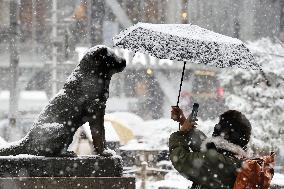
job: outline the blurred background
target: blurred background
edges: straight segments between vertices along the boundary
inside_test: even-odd
[[[252,52],[268,78],[269,83],[265,82],[260,72],[235,69],[220,69],[187,63],[180,105],[189,115],[193,102],[200,103],[199,118],[200,128],[210,135],[219,115],[227,109],[235,109],[244,113],[251,121],[254,129],[251,147],[257,155],[275,150],[278,156],[276,171],[283,174],[284,142],[284,83],[284,0],[162,0],[4,0],[0,0],[0,135],[3,139],[2,143],[18,140],[28,132],[37,116],[47,103],[62,87],[67,77],[79,62],[88,48],[95,45],[104,44],[112,47],[112,37],[124,29],[138,22],[193,24],[216,32],[243,40]],[[176,104],[182,67],[182,63],[168,60],[161,60],[139,53],[134,56],[132,52],[115,48],[116,53],[127,59],[127,68],[121,73],[114,76],[111,82],[105,125],[107,132],[108,145],[123,156],[126,170],[131,174],[138,174],[138,187],[146,187],[145,181],[149,179],[148,188],[166,185],[165,179],[184,183],[187,187],[190,183],[176,175],[167,159],[167,140],[170,133],[178,129],[178,125],[169,119],[171,106]],[[70,148],[81,154],[92,154],[88,125],[86,125],[78,131]],[[143,177],[148,174],[148,179]]]

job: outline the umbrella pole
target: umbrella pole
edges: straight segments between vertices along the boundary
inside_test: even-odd
[[[260,68],[260,72],[265,81],[266,84],[269,88],[271,85],[271,84],[267,77],[265,73],[262,69],[263,68]]]
[[[185,60],[184,63],[183,67],[181,80],[179,90],[178,98],[177,102],[177,106],[179,106],[180,95],[181,93],[182,86],[184,74],[185,70],[186,62]]]
[[[182,86],[184,74],[185,70],[186,62],[185,60],[184,63],[182,73],[180,84],[178,97],[177,104],[177,108],[179,105],[180,96],[181,92]],[[179,131],[180,129],[180,123],[179,125]]]

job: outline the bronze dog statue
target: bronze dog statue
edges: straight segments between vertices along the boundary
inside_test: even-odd
[[[0,156],[24,154],[28,154],[40,156],[72,156],[67,151],[68,146],[70,145],[73,139],[73,136],[77,129],[88,121],[90,126],[92,135],[94,148],[98,154],[103,154],[105,147],[105,141],[104,118],[106,104],[109,94],[109,86],[112,75],[121,71],[125,68],[126,64],[125,60],[115,55],[111,49],[105,46],[95,46],[89,50],[69,77],[61,90],[49,103],[40,114],[38,118],[34,123],[32,128],[24,138],[19,141],[12,143],[7,146],[0,148]]]

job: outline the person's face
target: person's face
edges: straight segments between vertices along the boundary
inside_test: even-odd
[[[221,124],[216,124],[214,128],[214,130],[212,136],[215,137],[219,136],[224,138],[227,139],[228,139],[229,135],[228,136],[229,132],[229,129],[231,128],[225,128],[220,125]]]
[[[216,124],[214,128],[214,130],[212,136],[215,137],[222,135],[221,134],[221,126],[218,124]]]

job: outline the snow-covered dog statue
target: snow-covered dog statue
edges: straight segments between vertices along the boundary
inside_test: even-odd
[[[111,49],[105,46],[95,46],[89,50],[69,77],[61,90],[49,103],[40,114],[38,118],[34,123],[32,128],[26,136],[22,140],[8,145],[0,149],[0,156],[27,154],[42,156],[68,156],[72,154],[67,153],[67,149],[73,139],[73,136],[77,129],[85,123],[89,122],[93,139],[94,148],[98,154],[102,154],[105,148],[105,139],[104,122],[105,106],[109,93],[109,86],[112,75],[121,71],[125,68],[126,64],[125,60],[115,55]]]

